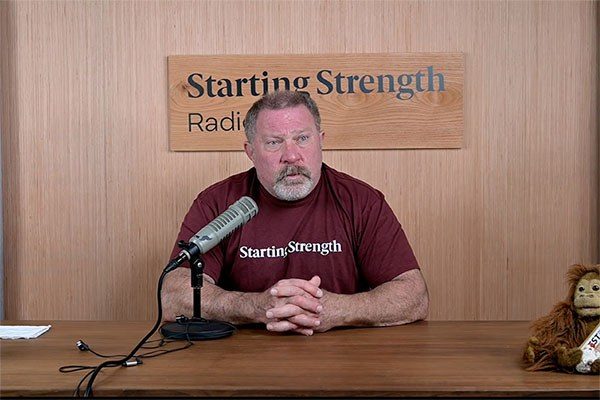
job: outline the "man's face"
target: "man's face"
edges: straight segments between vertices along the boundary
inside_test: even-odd
[[[291,201],[302,199],[308,195],[319,181],[321,173],[323,133],[318,131],[313,117],[308,109],[304,105],[276,110],[262,110],[258,115],[256,123],[256,133],[251,143],[245,142],[245,152],[254,164],[260,182],[269,193],[282,200]]]

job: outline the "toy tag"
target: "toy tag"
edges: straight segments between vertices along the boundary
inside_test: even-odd
[[[579,347],[583,353],[581,362],[576,366],[576,370],[581,373],[590,373],[591,365],[595,360],[600,359],[600,322],[592,332],[584,341]]]

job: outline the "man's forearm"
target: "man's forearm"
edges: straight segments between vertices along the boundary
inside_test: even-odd
[[[389,326],[403,324],[426,318],[429,304],[426,285],[419,270],[411,270],[401,275],[394,280],[383,284],[368,292],[346,295],[327,293],[318,299],[313,297],[318,287],[307,288],[312,295],[308,301],[305,296],[284,297],[277,310],[289,311],[288,300],[296,298],[294,308],[302,307],[310,313],[316,313],[319,322],[318,327],[311,323],[314,318],[310,317],[308,322],[300,322],[305,328],[325,331],[337,326]],[[211,278],[205,276],[204,285],[202,290],[201,309],[203,318],[222,320],[236,324],[269,322],[265,311],[275,311],[273,300],[277,295],[262,293],[247,293],[224,290],[215,285]],[[192,292],[189,269],[180,268],[167,276],[163,291],[163,302],[164,320],[174,320],[180,313],[191,317],[193,308]],[[299,291],[298,282],[278,289],[283,292],[292,288]],[[296,311],[292,311],[293,318],[304,318]],[[322,305],[321,311],[316,307]],[[277,316],[287,318],[288,316]]]
[[[201,293],[201,309],[202,317],[208,319],[215,319],[237,324],[265,322],[265,307],[262,303],[263,293],[244,293],[224,290],[215,285],[210,278],[205,276],[203,287]],[[180,268],[168,274],[165,280],[162,296],[164,319],[172,322],[175,317],[182,314],[191,317],[193,313],[193,291],[190,284],[190,270],[186,268]]]
[[[322,316],[322,327],[316,330],[327,330],[336,326],[390,326],[403,324],[426,318],[428,311],[428,298],[427,289],[419,270],[411,270],[392,281],[385,283],[370,291],[351,295],[343,295],[331,293],[327,293],[322,300],[324,309]]]
[[[212,283],[205,281],[202,296],[202,312],[207,319],[217,319],[226,321],[234,324],[263,323],[266,321],[265,312],[265,308],[262,304],[262,293],[249,293],[224,290]]]

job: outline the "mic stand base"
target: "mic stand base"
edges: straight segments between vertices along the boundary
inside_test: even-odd
[[[182,315],[176,318],[176,322],[164,324],[160,330],[163,337],[168,339],[181,340],[189,340],[193,341],[218,339],[227,337],[234,333],[235,329],[233,325],[226,322],[211,320],[207,320],[201,317],[201,289],[203,281],[203,274],[204,264],[200,253],[200,249],[195,245],[183,242],[177,243],[182,250],[180,257],[168,264],[169,270],[177,268],[188,258],[190,265],[191,286],[193,290],[193,317],[189,318]]]
[[[193,318],[189,319],[184,317],[178,318],[177,322],[164,324],[161,328],[161,333],[164,338],[180,340],[185,339],[193,341],[218,339],[230,336],[234,333],[235,329],[234,325],[219,321]]]

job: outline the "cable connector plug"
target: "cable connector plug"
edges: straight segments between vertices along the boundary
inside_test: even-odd
[[[81,351],[89,351],[90,349],[88,345],[84,342],[82,340],[78,340],[76,343],[77,348]]]
[[[127,367],[131,367],[143,364],[143,362],[140,358],[136,357],[135,359],[126,361],[122,363],[122,366]]]

